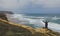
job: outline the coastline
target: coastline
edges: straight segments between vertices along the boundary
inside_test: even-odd
[[[5,26],[9,26],[7,27],[8,28],[8,32],[4,31],[6,35],[8,35],[6,33],[10,33],[9,35],[12,35],[11,33],[12,33],[12,30],[14,30],[14,28],[16,33],[13,32],[13,34],[15,34],[16,35],[17,32],[19,32],[18,34],[20,34],[22,30],[25,32],[22,32],[23,33],[23,35],[26,35],[26,36],[30,35],[30,36],[40,36],[41,35],[41,36],[60,36],[60,33],[57,32],[55,32],[49,29],[46,29],[46,28],[37,28],[37,29],[35,29],[29,26],[21,25],[21,24],[12,23],[12,22],[6,21],[6,20],[0,19],[0,21],[1,23],[4,23],[4,24],[0,24],[0,25],[2,25],[3,28],[3,30],[5,27],[3,27],[3,25]],[[8,23],[8,24],[5,24]],[[18,31],[18,30],[20,30]],[[1,28],[1,27],[0,27]],[[2,31],[1,31],[2,32]],[[17,31],[17,32],[16,32]],[[20,32],[19,31],[20,31]],[[20,36],[21,36],[21,35]]]

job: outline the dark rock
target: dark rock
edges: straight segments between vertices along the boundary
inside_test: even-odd
[[[7,16],[6,18],[6,14],[13,14],[13,12],[9,11],[0,11],[0,18],[8,21]]]
[[[0,11],[0,13],[9,14],[13,14],[13,12],[9,11]]]

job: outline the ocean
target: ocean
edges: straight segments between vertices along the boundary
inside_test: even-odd
[[[60,14],[40,14],[34,13],[36,14],[7,14],[8,20],[15,23],[27,25],[25,26],[31,26],[33,28],[41,28],[45,27],[45,23],[42,21],[48,20],[49,21],[48,26],[48,28],[54,31],[59,32],[60,32],[60,15],[59,17]]]

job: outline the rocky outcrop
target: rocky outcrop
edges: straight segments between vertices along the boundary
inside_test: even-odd
[[[0,20],[0,36],[60,36],[60,33],[55,32],[49,29],[44,28],[40,28],[34,29],[31,27],[19,24],[14,23],[1,19]]]
[[[52,30],[45,28],[37,28],[36,30],[35,28],[36,34],[34,35],[39,36],[60,36],[60,33],[52,31]]]
[[[1,31],[0,36],[33,36],[34,33],[35,35],[35,30],[31,27],[19,24],[14,23],[4,20],[0,19],[0,30],[1,28],[0,33]]]
[[[6,18],[6,14],[14,14],[10,11],[0,11],[0,18],[1,18],[8,21],[7,16]]]

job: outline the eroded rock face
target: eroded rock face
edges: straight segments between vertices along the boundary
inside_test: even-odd
[[[14,24],[8,21],[2,20],[0,18],[0,36],[33,36],[32,32],[34,31],[31,32],[30,29],[26,29],[28,28],[29,28],[29,27],[22,25]],[[32,30],[33,30],[33,29],[32,28]]]
[[[0,11],[0,18],[8,21],[7,16],[6,18],[6,14],[14,14],[10,11]]]
[[[60,33],[58,33],[46,28],[40,28],[34,29],[31,27],[19,24],[18,24],[11,22],[1,19],[0,20],[0,36],[60,36]]]

